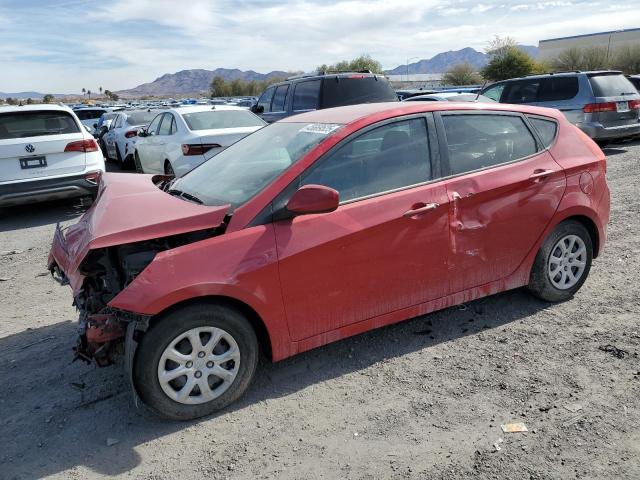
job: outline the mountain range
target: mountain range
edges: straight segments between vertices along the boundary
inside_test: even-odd
[[[429,59],[425,59],[412,63],[401,65],[393,69],[384,71],[387,75],[421,74],[434,73],[443,73],[449,70],[452,66],[463,63],[468,63],[477,69],[484,67],[489,60],[487,55],[472,48],[468,47],[461,50],[442,52]],[[538,56],[538,47],[532,46],[520,45],[519,48],[535,58]]]

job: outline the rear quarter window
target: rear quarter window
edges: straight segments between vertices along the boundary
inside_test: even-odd
[[[53,135],[78,133],[80,131],[78,126],[72,115],[67,112],[61,111],[27,111],[0,114],[0,140],[9,139]]]
[[[594,75],[589,77],[589,81],[595,97],[610,97],[634,94],[638,93],[636,89],[630,81],[621,74],[606,74],[602,75]]]
[[[504,103],[517,104],[532,103],[537,101],[538,97],[538,92],[542,81],[538,79],[534,80],[530,80],[513,82],[507,85],[505,97],[502,101]]]
[[[385,78],[370,76],[366,76],[354,74],[353,76],[341,77],[326,77],[323,82],[322,108],[329,108],[338,106],[351,105],[363,103],[371,103],[397,101],[397,96]]]
[[[293,110],[295,111],[316,110],[319,106],[319,98],[320,94],[321,80],[312,80],[310,81],[305,81],[295,84],[293,102]]]
[[[554,141],[556,137],[558,127],[556,122],[552,120],[548,120],[536,117],[527,117],[541,139],[545,148],[549,147]]]
[[[576,77],[551,77],[544,80],[539,92],[538,101],[542,102],[549,101],[560,101],[572,99],[578,94],[579,89],[578,78]]]

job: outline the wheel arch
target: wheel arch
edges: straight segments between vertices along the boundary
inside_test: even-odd
[[[242,301],[232,297],[221,295],[207,295],[194,297],[180,301],[167,307],[153,316],[150,321],[150,328],[169,314],[186,306],[197,304],[208,304],[225,306],[233,309],[241,313],[250,323],[256,334],[260,348],[270,361],[273,359],[273,352],[271,336],[263,320],[257,312],[249,305]]]
[[[555,228],[562,223],[569,221],[575,221],[583,225],[589,234],[592,242],[593,248],[593,258],[597,258],[600,252],[600,235],[596,224],[592,218],[587,215],[583,214],[575,214],[563,218],[553,227]]]

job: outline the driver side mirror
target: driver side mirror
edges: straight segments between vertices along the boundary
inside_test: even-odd
[[[148,134],[145,128],[140,128],[137,133],[137,136],[140,137],[147,137],[148,135]]]
[[[309,184],[304,186],[297,190],[289,200],[286,206],[286,210],[294,214],[298,215],[326,213],[336,210],[339,205],[339,193],[332,188],[320,185]]]
[[[251,110],[253,113],[260,114],[264,112],[264,106],[259,105],[257,104],[253,104],[255,105],[251,106]]]
[[[93,123],[93,128],[96,129],[98,128],[98,124],[97,123]]]

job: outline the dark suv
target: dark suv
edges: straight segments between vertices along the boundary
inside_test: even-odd
[[[399,101],[396,94],[384,76],[367,72],[324,73],[291,77],[285,81],[268,87],[260,96],[256,104],[250,109],[255,113],[261,116],[265,121],[273,122],[292,115],[313,110],[356,104]]]
[[[619,71],[592,71],[584,72],[576,71],[536,75],[502,81],[491,85],[482,90],[481,94],[502,103],[525,104],[558,109],[563,112],[569,121],[577,126],[599,143],[632,137],[640,134],[640,95],[631,82]]]

